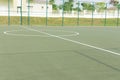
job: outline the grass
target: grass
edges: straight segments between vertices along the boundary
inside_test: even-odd
[[[103,18],[92,18],[94,19],[90,18],[78,18],[80,19],[76,18],[47,18],[43,17],[45,18],[41,17],[31,17],[29,21],[30,21],[30,25],[36,25],[47,26],[45,25],[52,26],[63,26],[61,25],[68,26],[119,26],[120,21],[119,20],[117,24],[117,18],[107,18],[106,20]],[[19,25],[20,23],[20,17],[10,17],[10,24],[13,25]],[[6,16],[0,16],[0,22],[1,20],[0,25],[4,25],[8,24],[8,17]],[[28,17],[22,17],[22,24],[24,25],[28,25]]]

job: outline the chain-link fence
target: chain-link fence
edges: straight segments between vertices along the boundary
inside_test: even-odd
[[[112,0],[115,2],[110,1],[106,2],[98,1],[93,2],[86,0],[0,0],[0,25],[31,25],[48,26],[119,26],[120,21],[119,20],[119,10],[120,8],[119,1],[116,1]]]

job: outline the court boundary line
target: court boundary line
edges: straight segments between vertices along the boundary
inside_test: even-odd
[[[114,52],[110,50],[99,47],[91,45],[77,41],[66,38],[55,35],[44,32],[34,29],[29,27],[30,28],[26,27],[23,27],[23,28],[34,31],[42,33],[56,38],[67,41],[78,44],[88,47],[98,50],[105,52],[107,52],[115,55],[119,55],[120,57],[120,53]]]

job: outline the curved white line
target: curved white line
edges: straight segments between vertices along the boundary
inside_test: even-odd
[[[25,31],[27,30],[11,30],[13,31],[8,31],[2,32],[7,35],[18,36],[29,36],[27,37],[33,36],[38,37],[36,36],[45,37],[51,37],[49,36],[37,35],[33,35],[21,34],[15,34],[11,32]],[[63,31],[59,30],[44,30],[46,31],[50,31],[59,32],[57,31],[62,32],[68,32],[73,34],[63,35],[57,35],[60,36],[76,36],[80,34],[78,32],[66,31],[61,30]]]

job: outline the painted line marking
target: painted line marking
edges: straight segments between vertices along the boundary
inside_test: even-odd
[[[114,52],[110,50],[102,48],[95,46],[83,43],[82,43],[78,41],[73,40],[66,38],[65,38],[58,36],[54,35],[44,32],[31,28],[29,28],[23,27],[23,28],[34,31],[42,33],[47,35],[61,39],[67,41],[71,42],[85,46],[96,49],[97,50],[98,50],[110,53],[115,55],[119,55],[120,57],[120,53]]]
[[[28,37],[33,36],[46,37],[52,37],[48,35],[47,36],[39,35],[34,35],[30,34],[32,35],[26,34],[16,34],[11,32],[14,32],[27,31],[29,30],[12,30],[10,31],[4,31],[3,33],[7,35],[16,36],[30,36]],[[59,32],[66,32],[70,34],[62,35],[56,35],[59,36],[76,36],[80,34],[78,32],[66,31],[61,30],[63,31],[59,30],[44,30],[46,31]],[[36,31],[35,30],[35,32],[36,32]]]

